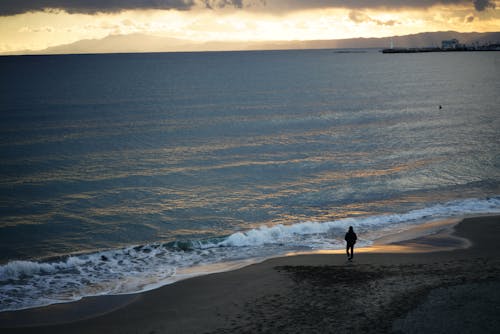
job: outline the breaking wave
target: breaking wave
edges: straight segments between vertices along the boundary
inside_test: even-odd
[[[350,218],[327,222],[302,222],[290,225],[262,226],[258,228],[234,233],[228,236],[207,240],[178,241],[164,244],[150,244],[109,250],[88,254],[73,255],[54,261],[12,261],[0,267],[0,311],[18,310],[77,300],[87,296],[135,293],[156,288],[183,278],[182,272],[188,270],[193,274],[207,273],[206,266],[233,263],[240,261],[248,262],[281,255],[291,251],[326,249],[339,249],[343,247],[343,233],[350,224],[365,238],[360,240],[360,246],[369,245],[376,236],[396,227],[402,229],[433,220],[476,214],[500,213],[500,196],[486,199],[469,199],[439,204],[401,214],[395,214]]]

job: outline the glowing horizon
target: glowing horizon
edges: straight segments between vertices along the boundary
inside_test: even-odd
[[[347,8],[339,6],[312,6],[308,7],[297,0],[275,0],[270,2],[274,7],[259,6],[235,8],[235,6],[225,8],[209,9],[201,6],[185,9],[127,9],[108,12],[69,12],[65,10],[46,10],[30,11],[10,15],[0,12],[0,52],[19,52],[31,50],[43,50],[50,47],[68,44],[87,39],[100,39],[112,35],[141,34],[171,38],[175,50],[175,40],[187,41],[195,43],[220,42],[223,50],[224,43],[237,42],[298,41],[341,39],[363,37],[384,37],[434,31],[481,32],[491,32],[500,31],[500,3],[490,2],[490,6],[478,11],[467,1],[458,1],[454,4],[446,5],[438,3],[428,7],[409,7],[401,6],[397,8],[376,7],[370,8]],[[287,10],[276,10],[282,3],[289,3],[297,6]],[[185,4],[189,1],[179,1]]]

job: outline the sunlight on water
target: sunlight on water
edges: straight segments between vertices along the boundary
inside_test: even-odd
[[[343,249],[342,233],[347,224],[358,224],[365,247],[392,228],[404,230],[427,221],[476,213],[497,212],[500,189],[500,117],[498,113],[500,82],[494,53],[423,54],[389,58],[372,50],[353,57],[328,50],[303,51],[220,53],[166,54],[134,55],[0,57],[2,84],[0,114],[0,290],[3,302],[1,309],[29,307],[95,294],[137,291],[165,284],[182,271],[191,274],[201,268],[217,268],[295,252]],[[29,83],[17,75],[19,68],[32,74]],[[88,71],[89,66],[101,68],[102,72]]]

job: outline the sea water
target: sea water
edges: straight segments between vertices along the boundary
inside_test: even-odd
[[[500,211],[500,53],[488,52],[408,54],[383,55],[376,50],[352,53],[329,50],[282,51],[0,57],[0,311],[21,309],[80,299],[85,296],[131,293],[155,288],[185,277],[185,273],[199,274],[297,251],[342,248],[346,228],[353,225],[363,245],[370,245],[376,238],[434,220]]]

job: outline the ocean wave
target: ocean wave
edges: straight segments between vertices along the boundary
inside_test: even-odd
[[[324,234],[334,229],[345,229],[349,226],[356,226],[357,228],[368,229],[371,227],[377,228],[381,228],[401,223],[413,223],[430,219],[448,218],[462,216],[468,214],[491,213],[500,213],[500,197],[493,197],[484,200],[478,199],[470,199],[454,201],[408,212],[403,214],[394,214],[375,216],[352,218],[348,218],[335,221],[323,222],[303,222],[290,225],[284,225],[280,224],[269,227],[265,226],[243,232],[238,232],[231,235],[214,246],[244,247],[245,246],[259,246],[269,244],[284,244],[295,241],[297,236]]]
[[[369,245],[372,237],[396,226],[410,227],[427,221],[475,214],[500,213],[500,196],[484,199],[468,199],[439,204],[405,213],[363,217],[356,217],[326,222],[301,222],[289,225],[262,226],[258,228],[245,231],[239,231],[227,236],[206,240],[178,241],[171,243],[141,245],[86,254],[75,255],[55,261],[12,261],[0,267],[0,311],[15,310],[77,300],[83,297],[107,294],[122,294],[139,292],[155,288],[176,281],[178,270],[189,269],[194,272],[203,266],[272,257],[296,250],[339,249],[343,247],[343,234],[348,226],[354,226],[361,236],[360,245]]]

